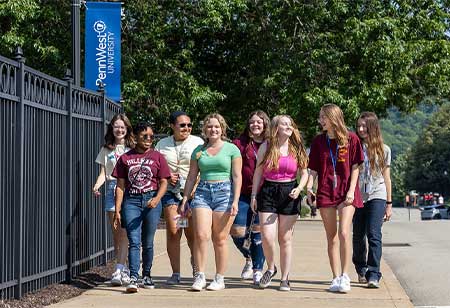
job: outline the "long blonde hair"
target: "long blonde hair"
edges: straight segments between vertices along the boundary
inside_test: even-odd
[[[342,110],[335,104],[326,104],[321,107],[321,110],[324,114],[330,121],[331,126],[333,127],[337,143],[339,146],[343,147],[347,145],[349,136],[347,127],[346,127]]]
[[[291,122],[293,129],[293,134],[289,137],[288,146],[288,151],[296,160],[299,167],[303,169],[307,167],[308,159],[302,138],[299,130],[297,126],[293,120],[289,115],[276,115],[272,120],[270,124],[270,135],[267,144],[267,149],[261,162],[261,165],[267,166],[269,170],[278,170],[279,164],[280,153],[279,148],[280,146],[278,138],[278,127],[280,122],[282,118],[288,118]]]
[[[360,119],[365,121],[367,130],[367,137],[364,141],[360,138],[363,142],[367,144],[367,149],[370,166],[371,171],[380,172],[386,167],[385,160],[384,151],[383,140],[378,119],[375,113],[371,112],[362,112],[358,120]],[[356,132],[359,132],[358,128]]]

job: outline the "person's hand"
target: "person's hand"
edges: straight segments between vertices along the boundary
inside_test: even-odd
[[[158,204],[159,202],[160,201],[155,198],[151,198],[147,203],[147,207],[150,208],[155,208]]]
[[[257,213],[257,204],[256,197],[252,197],[251,199],[250,206],[253,213]]]
[[[180,203],[177,209],[178,214],[182,216],[185,215],[187,208],[186,209],[187,198],[185,197],[184,196]]]
[[[349,206],[353,204],[354,198],[354,191],[349,190],[347,193],[346,198],[344,202],[345,207],[346,206]]]
[[[238,212],[238,204],[237,202],[233,202],[232,205],[230,215],[232,216],[236,216]]]
[[[390,204],[388,205],[386,205],[385,213],[384,217],[384,221],[390,221],[390,220],[392,216],[392,205]]]
[[[310,206],[314,204],[315,195],[310,188],[309,190],[308,188],[307,193],[307,202],[309,206],[310,204]]]
[[[92,190],[95,197],[99,197],[101,194],[101,192],[100,192],[98,187],[94,186]]]
[[[170,182],[171,185],[175,186],[177,183],[179,179],[179,174],[177,173],[171,173],[169,182]]]
[[[121,216],[120,212],[115,212],[114,216],[113,225],[115,230],[119,229],[121,226]]]
[[[289,195],[290,198],[294,199],[294,200],[298,198],[300,193],[300,189],[301,188],[297,187],[293,189],[292,190]]]

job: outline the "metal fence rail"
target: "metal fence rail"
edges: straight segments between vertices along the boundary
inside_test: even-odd
[[[0,156],[0,299],[19,298],[24,294],[58,282],[69,281],[75,276],[93,266],[106,263],[112,252],[113,246],[103,207],[103,198],[95,199],[90,191],[100,170],[94,160],[101,146],[106,126],[113,115],[121,111],[121,106],[106,98],[105,94],[74,86],[70,79],[60,80],[25,66],[25,60],[19,49],[15,61],[0,56],[0,134],[2,142]]]

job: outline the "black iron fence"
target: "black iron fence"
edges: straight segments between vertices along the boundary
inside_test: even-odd
[[[113,249],[107,221],[103,211],[103,200],[94,198],[91,191],[99,170],[94,161],[102,143],[106,125],[113,115],[121,111],[121,107],[107,98],[104,93],[92,91],[73,85],[70,79],[60,80],[37,71],[25,65],[25,60],[19,49],[15,61],[0,56],[0,134],[1,138],[0,159],[0,299],[19,298],[24,294],[51,284],[66,281],[93,266],[106,263]]]

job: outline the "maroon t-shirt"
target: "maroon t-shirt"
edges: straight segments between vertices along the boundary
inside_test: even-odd
[[[256,168],[257,156],[258,150],[262,143],[253,142],[252,139],[244,135],[240,135],[237,139],[233,140],[233,142],[239,149],[241,153],[242,159],[242,181],[241,194],[246,195],[251,195],[252,189],[252,184],[254,172]]]
[[[332,159],[330,153],[330,148],[335,157],[337,145],[335,139],[330,139],[330,147],[328,146],[326,134],[317,135],[312,142],[309,155],[309,163],[308,168],[318,173],[318,188],[316,197],[318,207],[334,207],[344,202],[350,186],[351,166],[355,164],[360,165],[364,160],[363,151],[359,139],[355,133],[349,131],[349,140],[347,146],[343,147],[339,147],[336,165],[337,187],[333,188],[334,174]],[[363,203],[359,188],[358,181],[355,188],[354,200],[353,205],[358,208],[363,207]]]
[[[134,148],[121,156],[118,161],[113,171],[112,176],[116,178],[124,178],[126,182],[126,189],[131,194],[142,194],[154,190],[158,190],[160,178],[170,178],[170,169],[163,155],[157,151],[151,149],[144,153],[138,153]]]

